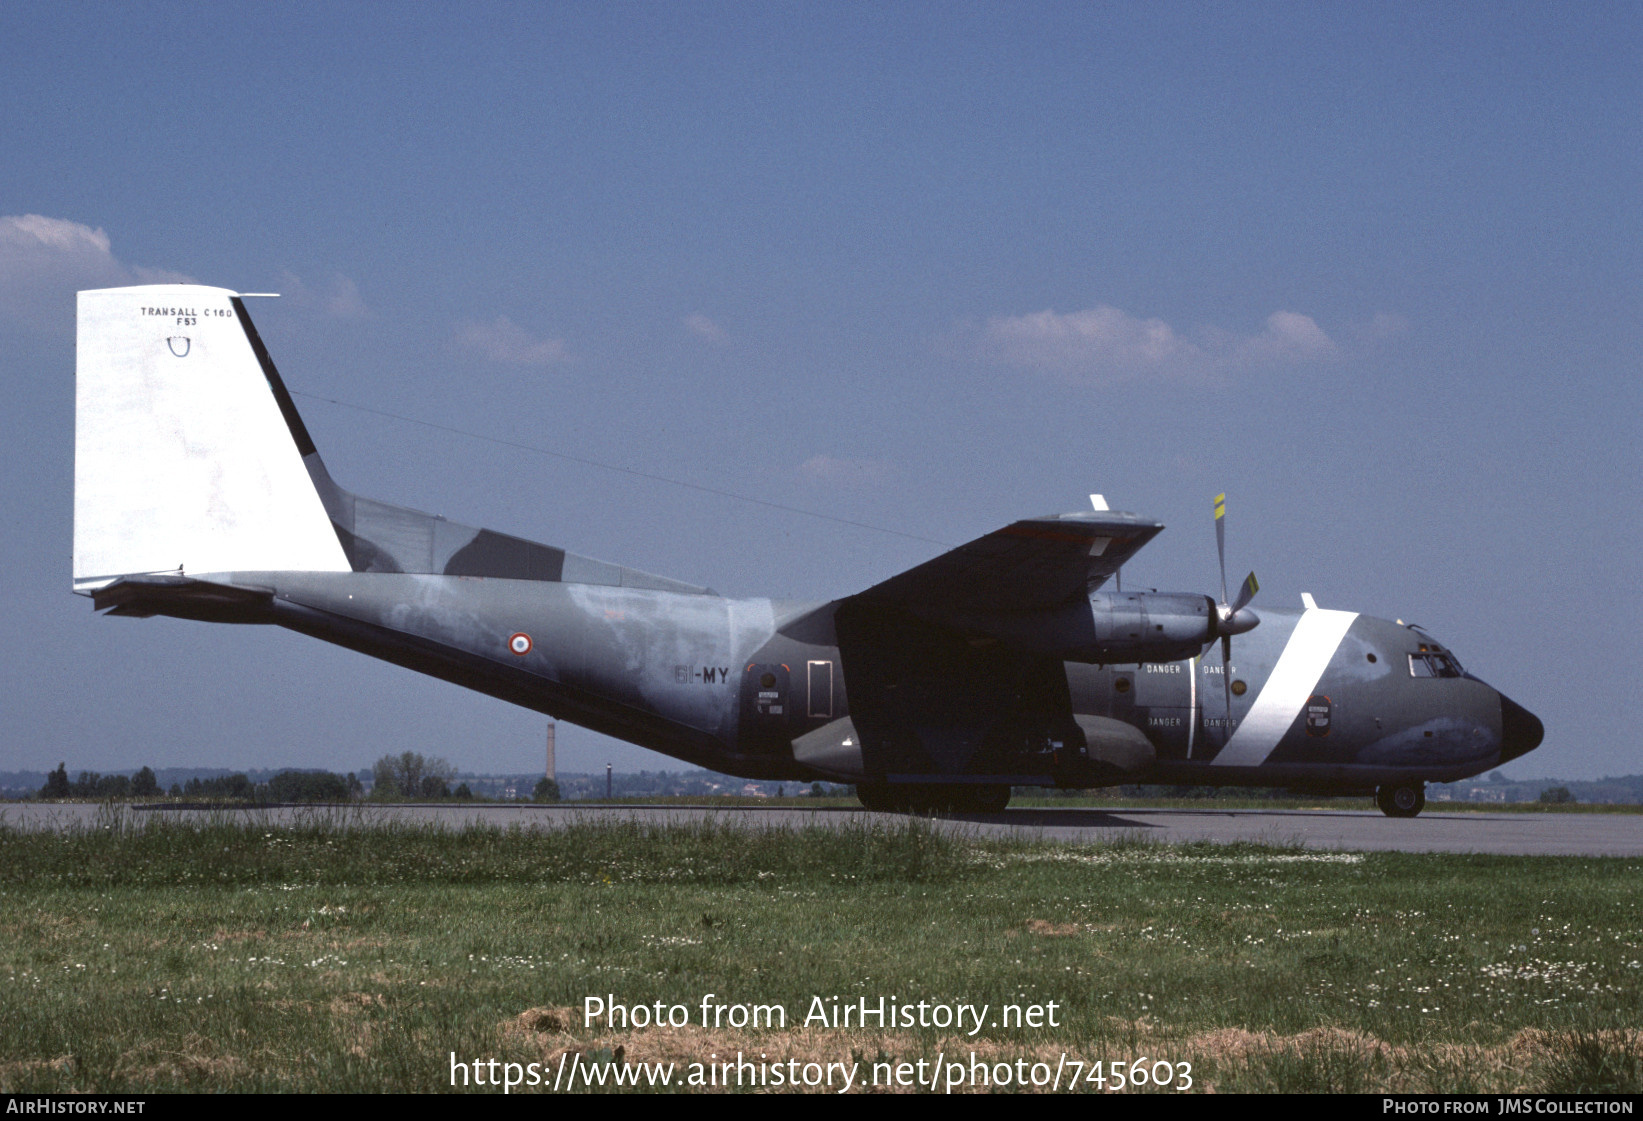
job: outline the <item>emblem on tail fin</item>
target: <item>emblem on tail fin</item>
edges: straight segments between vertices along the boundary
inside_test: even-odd
[[[190,353],[191,338],[178,336],[167,338],[168,347],[175,356],[181,358],[186,356]]]

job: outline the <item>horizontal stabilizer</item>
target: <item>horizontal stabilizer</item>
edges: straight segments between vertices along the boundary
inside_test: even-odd
[[[176,575],[140,575],[120,578],[95,590],[92,594],[95,608],[113,615],[140,617],[167,615],[188,618],[207,618],[244,615],[246,609],[261,607],[271,601],[274,590],[221,584]]]

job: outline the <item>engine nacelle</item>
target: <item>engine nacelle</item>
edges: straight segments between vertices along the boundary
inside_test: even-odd
[[[1017,613],[975,617],[959,620],[964,629],[992,637],[1019,649],[1057,656],[1065,660],[1101,664],[1178,661],[1195,657],[1218,635],[1216,603],[1207,596],[1187,593],[1134,592],[1128,593],[1102,591],[1057,612]]]
[[[1210,597],[1187,593],[1123,592],[1096,592],[1089,595],[1089,608],[1094,640],[1069,660],[1105,663],[1172,662],[1196,657],[1216,636],[1216,605]]]

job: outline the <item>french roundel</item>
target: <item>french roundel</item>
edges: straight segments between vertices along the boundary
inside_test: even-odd
[[[529,635],[523,632],[515,632],[508,640],[509,649],[516,655],[522,656],[528,654],[532,648],[532,641]]]

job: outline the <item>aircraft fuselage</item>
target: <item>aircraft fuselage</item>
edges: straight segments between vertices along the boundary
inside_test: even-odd
[[[1461,669],[1451,653],[1423,631],[1346,611],[1264,609],[1262,626],[1237,640],[1227,682],[1214,646],[1202,657],[1165,662],[1097,664],[963,650],[957,655],[932,636],[926,651],[930,672],[875,683],[879,695],[920,693],[924,703],[852,712],[852,672],[875,673],[874,659],[841,653],[833,604],[806,604],[584,584],[414,574],[243,572],[221,575],[226,584],[272,591],[260,606],[202,609],[195,617],[274,623],[448,680],[715,770],[746,777],[808,781],[946,781],[1083,786],[1128,782],[1305,787],[1322,791],[1358,791],[1400,781],[1452,781],[1496,767],[1539,743],[1539,721]],[[904,629],[920,665],[918,627]],[[896,719],[903,711],[924,713],[916,722]]]

